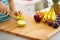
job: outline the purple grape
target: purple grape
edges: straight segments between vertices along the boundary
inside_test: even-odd
[[[52,26],[52,21],[48,21],[48,25],[51,26]]]
[[[58,22],[60,25],[60,20],[55,21]]]
[[[57,16],[57,20],[60,20],[60,16]]]
[[[40,15],[36,14],[35,16],[34,14],[34,18],[36,22],[40,22],[41,20],[41,19]]]
[[[52,24],[53,28],[58,28],[59,24],[58,22],[53,22]]]

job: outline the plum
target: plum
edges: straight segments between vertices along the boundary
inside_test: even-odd
[[[35,13],[34,18],[36,22],[40,22],[41,20],[41,16],[37,14],[36,15]]]
[[[53,22],[52,24],[53,28],[56,28],[54,29],[58,28],[59,24],[58,22]]]

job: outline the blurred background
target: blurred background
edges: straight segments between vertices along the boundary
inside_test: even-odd
[[[26,15],[28,16],[29,13],[31,17],[32,16],[34,12],[39,10],[44,9],[51,6],[52,2],[52,0],[14,0],[15,5],[16,9],[21,11],[25,14],[23,15]]]

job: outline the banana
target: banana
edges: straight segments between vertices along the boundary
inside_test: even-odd
[[[51,13],[52,15],[51,10],[48,14],[48,20],[51,20]]]
[[[52,14],[52,19],[51,17],[52,21],[56,21],[56,15],[54,11],[54,8]]]
[[[43,18],[43,22],[44,21],[50,20],[51,16],[51,9],[47,12],[45,12],[45,14]]]
[[[56,21],[56,14],[55,14],[53,6],[52,6],[50,10],[47,12],[45,14],[43,18],[43,21],[47,21],[51,20],[52,21]]]
[[[52,6],[48,13],[48,20],[53,20],[51,19],[52,15],[52,13],[53,9]]]
[[[43,18],[43,21],[47,21],[48,13],[46,11]]]

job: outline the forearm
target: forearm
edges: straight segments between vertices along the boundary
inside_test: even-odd
[[[8,2],[10,6],[11,11],[15,13],[16,10],[15,7],[13,0],[9,0],[9,2]]]

